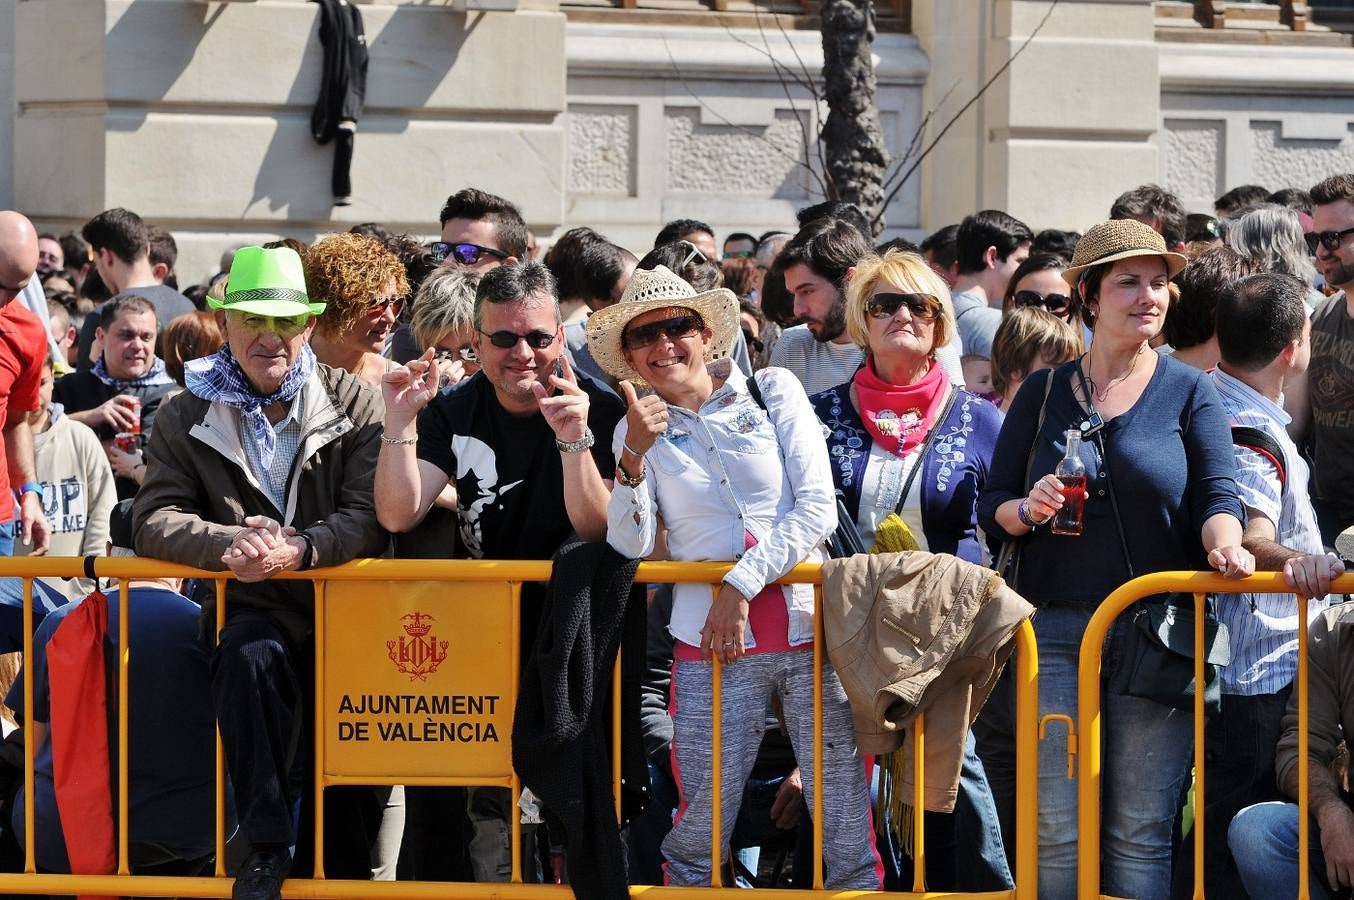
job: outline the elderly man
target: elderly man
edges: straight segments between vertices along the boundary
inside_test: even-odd
[[[275,900],[290,865],[289,847],[298,843],[293,813],[302,766],[303,702],[309,679],[304,663],[313,639],[313,587],[308,581],[269,581],[278,572],[334,565],[383,552],[387,539],[376,520],[371,487],[381,428],[381,398],[352,375],[319,364],[306,342],[324,305],[308,301],[300,258],[292,250],[245,247],[235,255],[223,301],[212,301],[227,342],[218,353],[186,365],[186,390],[165,404],[147,449],[148,471],[135,505],[135,547],[139,554],[233,573],[237,578],[226,588],[227,619],[212,658],[213,694],[241,827],[250,850],[233,888],[236,900]],[[203,616],[214,616],[209,601]]]
[[[3,431],[3,442],[0,446],[0,496],[16,485],[20,496],[18,518],[21,537],[36,556],[47,552],[50,532],[43,511],[42,487],[36,481],[32,433],[26,415],[38,409],[41,366],[47,347],[47,329],[44,322],[16,300],[30,282],[39,260],[38,236],[31,222],[18,212],[0,210],[0,427]],[[0,504],[0,555],[11,555],[15,538],[14,515],[11,504]]]

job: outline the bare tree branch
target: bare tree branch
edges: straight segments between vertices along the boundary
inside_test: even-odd
[[[697,102],[700,107],[728,127],[759,140],[797,166],[802,167],[810,173],[818,183],[820,189],[826,193],[827,188],[812,165],[793,156],[761,134],[745,127],[736,124],[720,113],[697,94],[687,81],[677,64],[670,47],[665,38],[663,44],[673,72],[689,95]]]
[[[823,180],[828,177],[822,156],[822,150],[820,142],[810,137],[809,122],[802,117],[789,88],[781,74],[781,68],[794,77],[796,82],[809,93],[813,104],[809,113],[810,118],[817,116],[820,99],[817,88],[789,38],[781,27],[781,33],[786,43],[794,53],[802,71],[801,76],[796,76],[783,64],[771,54],[769,42],[762,22],[760,9],[758,10],[755,19],[767,56],[771,61],[787,100],[800,128],[804,152],[804,160],[812,168],[811,160],[816,149],[819,159],[819,170],[824,174],[816,179],[824,195],[828,193],[829,184]],[[731,30],[726,28],[732,37],[737,38]],[[774,19],[779,24],[779,17]]]
[[[886,195],[873,222],[876,226],[882,221],[884,213],[896,194],[918,168],[929,154],[964,114],[1009,68],[1041,31],[1049,19],[1060,0],[1051,0],[1048,8],[1041,20],[1017,49],[943,127],[933,140],[929,142],[921,154],[906,170],[898,181]]]
[[[939,109],[943,107],[958,86],[958,82],[954,82],[940,99],[935,108],[927,111],[918,126],[913,132],[912,137],[905,152],[893,165],[892,170],[885,179],[883,189],[888,191],[903,171],[908,162],[918,150],[931,121]]]

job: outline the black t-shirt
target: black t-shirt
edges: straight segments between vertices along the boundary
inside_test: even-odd
[[[492,559],[549,559],[574,530],[565,509],[562,463],[553,432],[542,415],[512,416],[502,408],[489,381],[479,372],[445,394],[437,396],[420,415],[418,422],[418,457],[440,468],[457,490],[457,516],[462,547],[467,557]],[[612,450],[612,434],[625,411],[621,401],[581,374],[577,382],[589,396],[589,425],[596,439],[590,452],[603,478],[613,478],[616,465]]]

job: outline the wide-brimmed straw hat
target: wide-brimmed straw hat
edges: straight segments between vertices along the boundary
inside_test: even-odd
[[[271,248],[249,246],[238,249],[233,259],[223,300],[208,299],[209,306],[214,309],[247,313],[278,318],[287,318],[303,315],[319,316],[324,310],[326,303],[309,301],[302,262],[297,252],[287,247]]]
[[[665,267],[660,265],[651,270],[636,269],[618,303],[593,313],[587,321],[586,332],[589,348],[598,366],[618,380],[646,383],[626,360],[621,340],[628,323],[636,317],[653,310],[674,307],[688,308],[697,313],[712,332],[710,360],[728,356],[732,349],[740,327],[738,299],[731,291],[721,288],[699,293],[687,282]]]
[[[1063,271],[1063,277],[1074,289],[1083,270],[1092,266],[1138,256],[1161,256],[1166,264],[1169,278],[1173,278],[1184,268],[1188,261],[1184,255],[1169,251],[1161,234],[1149,226],[1133,219],[1117,219],[1097,224],[1088,230],[1077,243],[1071,265]]]

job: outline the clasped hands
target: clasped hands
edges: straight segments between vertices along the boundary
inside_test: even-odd
[[[241,583],[262,581],[282,571],[299,569],[307,547],[305,539],[298,537],[296,528],[286,527],[266,516],[250,516],[245,519],[245,527],[236,534],[221,559]]]

